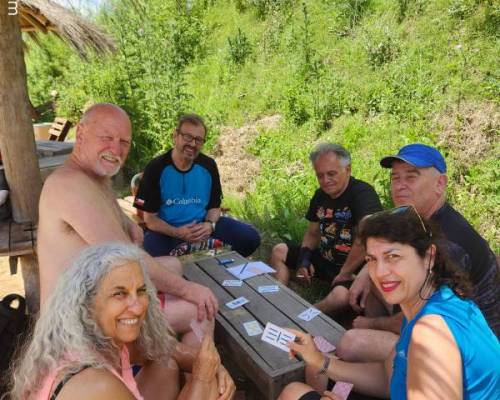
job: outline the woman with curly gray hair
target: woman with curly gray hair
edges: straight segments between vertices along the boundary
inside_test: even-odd
[[[91,399],[142,399],[130,367],[129,348],[149,362],[139,374],[139,386],[146,398],[185,399],[202,398],[206,393],[211,398],[218,398],[216,372],[220,366],[220,360],[212,340],[206,335],[192,369],[192,377],[179,394],[178,370],[171,365],[177,342],[159,307],[155,289],[147,274],[142,251],[131,245],[112,243],[86,248],[63,274],[36,324],[31,342],[26,347],[12,378],[12,389],[10,394],[13,399]],[[142,387],[147,383],[151,384],[143,392]],[[155,390],[154,384],[164,390]]]

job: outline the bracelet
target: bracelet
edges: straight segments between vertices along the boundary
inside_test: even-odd
[[[212,231],[212,233],[214,233],[216,226],[216,222],[212,221],[213,220],[206,219],[205,222],[208,222],[210,224]]]
[[[325,375],[328,370],[330,364],[331,358],[325,355],[324,357],[324,361],[321,368],[319,370],[316,375],[316,376]]]

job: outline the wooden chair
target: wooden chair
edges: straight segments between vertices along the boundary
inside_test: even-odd
[[[72,125],[70,121],[64,118],[56,117],[49,131],[50,136],[48,140],[55,141],[64,141]]]

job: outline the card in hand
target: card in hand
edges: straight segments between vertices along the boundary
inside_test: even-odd
[[[198,320],[194,319],[192,321],[191,319],[190,326],[191,328],[196,337],[199,341],[201,343],[205,334],[205,331],[202,325]]]
[[[261,340],[266,342],[284,351],[289,352],[288,342],[295,340],[295,335],[286,330],[279,327],[275,325],[268,321],[262,335]]]
[[[321,313],[322,312],[312,307],[311,307],[309,308],[298,315],[298,319],[299,318],[305,321],[309,321]]]
[[[337,381],[332,390],[332,394],[333,393],[339,396],[344,400],[348,400],[347,399],[353,387],[353,384],[345,382]]]
[[[315,336],[314,338],[314,342],[318,350],[323,353],[328,353],[332,352],[336,349],[335,345],[334,345],[321,336]]]
[[[226,306],[230,308],[230,309],[234,309],[239,307],[249,302],[249,300],[244,297],[240,297],[236,299],[227,303],[226,302]]]
[[[249,337],[250,336],[255,336],[260,334],[263,332],[262,328],[258,322],[254,320],[254,321],[245,322],[243,325]]]

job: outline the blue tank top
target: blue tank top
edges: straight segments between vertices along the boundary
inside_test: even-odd
[[[497,338],[489,327],[484,317],[478,308],[472,301],[460,299],[448,286],[441,286],[432,296],[412,320],[408,322],[405,317],[402,325],[400,338],[396,345],[394,361],[390,387],[391,399],[407,399],[407,357],[413,326],[423,316],[432,314],[442,316],[453,336],[461,354],[463,377],[463,400],[500,399],[500,344]]]

